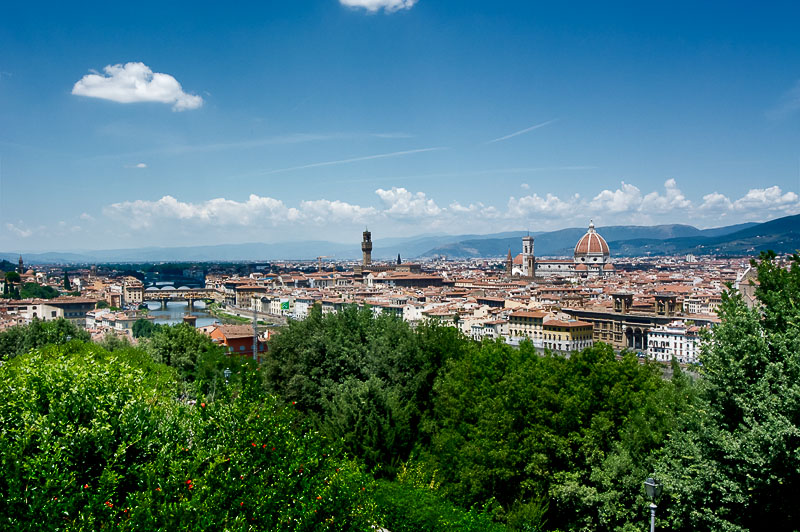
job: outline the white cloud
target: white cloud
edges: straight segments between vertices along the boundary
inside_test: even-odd
[[[130,62],[125,64],[108,65],[104,69],[105,75],[98,73],[87,74],[73,85],[72,94],[114,101],[120,103],[155,102],[172,104],[174,112],[200,108],[204,100],[199,96],[184,92],[179,82],[172,75],[161,73],[155,73],[146,65],[140,62]]]
[[[420,190],[415,192],[402,187],[375,190],[376,205],[360,205],[336,199],[303,200],[292,206],[279,199],[252,195],[242,201],[220,198],[195,202],[181,201],[171,196],[164,196],[160,199],[128,201],[108,205],[102,212],[121,226],[141,232],[206,232],[248,234],[261,237],[273,227],[280,234],[287,232],[319,238],[338,238],[347,227],[365,224],[385,234],[417,234],[425,230],[485,233],[531,227],[547,230],[586,225],[591,217],[599,225],[629,224],[694,223],[702,227],[727,223],[763,220],[800,213],[800,198],[796,192],[784,192],[777,186],[751,190],[735,201],[718,192],[707,194],[694,203],[680,191],[674,179],[665,181],[663,191],[643,195],[638,187],[624,182],[615,190],[603,190],[590,198],[579,195],[560,196],[550,193],[511,197],[500,208],[483,202],[463,203],[453,200],[444,207]],[[44,229],[29,229],[22,222],[7,225],[10,234],[23,239]],[[94,221],[91,215],[83,213],[80,218],[89,222]]]
[[[527,190],[531,187],[530,186],[528,183],[523,183],[520,185],[522,189]]]
[[[677,187],[675,179],[668,179],[664,185],[666,191],[664,196],[655,191],[647,194],[642,201],[639,209],[646,213],[664,214],[675,209],[688,209],[691,205],[691,201],[688,200]]]
[[[341,5],[357,8],[362,8],[372,13],[376,12],[383,9],[387,12],[394,12],[403,9],[409,9],[415,5],[418,0],[339,0]]]
[[[607,189],[602,191],[592,199],[589,206],[594,211],[601,212],[620,213],[638,210],[642,201],[641,191],[634,185],[628,184],[623,181],[620,188],[614,191],[608,190]]]
[[[718,215],[722,216],[735,213],[742,221],[749,220],[761,220],[778,216],[786,216],[800,213],[800,196],[794,192],[790,191],[784,193],[780,187],[773,186],[768,188],[758,189],[751,189],[742,197],[733,201],[723,194],[716,192],[703,196],[703,202],[698,210],[698,215]]]
[[[365,221],[376,215],[378,211],[372,207],[363,207],[336,200],[332,201],[330,200],[320,199],[320,200],[301,201],[300,210],[304,216],[309,218],[318,223],[323,223],[329,221],[334,221],[357,222]]]
[[[466,206],[462,205],[459,202],[455,201],[448,206],[450,213],[457,215],[465,215],[469,214],[472,217],[478,216],[484,219],[490,219],[499,217],[500,215],[499,211],[493,206],[485,206],[482,202],[472,203]]]
[[[744,196],[733,203],[733,209],[741,211],[768,210],[775,210],[796,211],[798,207],[798,195],[791,191],[783,193],[780,187],[776,186],[763,189],[751,189]]]
[[[239,202],[222,198],[216,198],[200,203],[181,202],[169,195],[163,197],[156,201],[139,200],[116,203],[104,208],[104,214],[118,220],[135,229],[149,228],[161,220],[166,219],[232,226],[246,226],[266,222],[276,225],[280,223],[296,221],[301,216],[297,208],[289,208],[280,200],[251,194],[247,201]]]
[[[147,164],[143,163],[139,163],[134,166],[137,168],[141,168],[139,169],[146,168],[147,168]]]
[[[405,188],[392,187],[390,190],[378,189],[375,191],[388,208],[383,212],[389,216],[407,218],[418,218],[435,216],[443,212],[436,204],[434,200],[426,197],[425,193],[419,192],[413,194]]]
[[[24,224],[20,221],[17,225],[10,223],[6,223],[7,229],[22,238],[28,238],[33,234],[33,230],[24,227]]]
[[[93,222],[95,221],[95,218],[91,215],[85,212],[78,217],[82,220]]]
[[[732,206],[731,201],[724,195],[717,192],[703,195],[703,202],[698,209],[701,211],[728,211]]]
[[[535,193],[534,194],[521,197],[518,199],[512,196],[508,202],[508,216],[512,218],[520,218],[524,219],[536,215],[546,215],[556,217],[561,217],[568,216],[574,213],[577,205],[581,203],[580,197],[576,194],[570,201],[564,201],[552,194],[548,193],[544,198]]]

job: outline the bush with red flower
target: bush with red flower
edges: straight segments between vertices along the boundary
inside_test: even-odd
[[[371,490],[372,482],[359,466],[297,421],[295,413],[280,406],[271,398],[260,393],[257,384],[246,382],[231,394],[220,393],[202,409],[179,399],[175,369],[153,362],[146,353],[132,349],[110,353],[95,345],[73,342],[65,346],[52,346],[17,357],[0,367],[0,436],[0,529],[7,530],[370,530],[377,518]]]

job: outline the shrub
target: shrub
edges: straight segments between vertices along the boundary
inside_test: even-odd
[[[220,394],[215,402],[189,404],[176,400],[176,370],[151,361],[149,355],[134,349],[110,353],[95,345],[73,342],[65,346],[52,346],[17,357],[0,368],[0,439],[0,528],[18,530],[178,530],[369,530],[375,513],[370,480],[356,464],[297,423],[295,413],[279,407],[271,397],[260,397],[250,377],[231,399]]]

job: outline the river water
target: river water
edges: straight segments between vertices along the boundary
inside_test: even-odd
[[[159,324],[168,324],[170,325],[183,322],[183,316],[189,313],[188,308],[188,302],[177,301],[173,302],[168,302],[166,310],[162,309],[160,302],[146,302],[149,310],[149,315],[155,318],[154,323]],[[205,302],[199,301],[194,303],[194,308],[191,312],[192,315],[197,317],[196,326],[200,327],[208,325],[222,323],[206,311]]]

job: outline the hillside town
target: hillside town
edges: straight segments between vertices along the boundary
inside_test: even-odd
[[[212,263],[182,272],[186,278],[196,279],[202,286],[146,286],[138,277],[95,266],[67,270],[58,266],[26,268],[21,256],[17,270],[20,286],[30,282],[63,290],[66,278],[71,291],[50,299],[0,299],[0,329],[41,320],[65,319],[90,331],[98,339],[109,333],[135,341],[133,330],[136,320],[151,319],[146,302],[166,308],[169,303],[185,305],[184,321],[195,324],[192,314],[196,302],[214,306],[244,322],[255,317],[277,324],[306,318],[316,305],[324,313],[335,312],[350,304],[370,308],[373,313],[394,315],[413,325],[429,319],[452,326],[476,341],[499,338],[513,346],[529,339],[537,349],[566,353],[602,342],[660,362],[697,363],[701,331],[719,322],[715,312],[727,285],[741,291],[748,302],[753,300],[752,274],[748,258],[676,257],[613,259],[608,244],[591,222],[586,233],[575,245],[573,258],[536,258],[534,237],[523,236],[520,254],[509,252],[505,260],[479,259],[456,261],[440,260],[417,263],[403,262],[400,256],[389,262],[373,261],[371,232],[363,232],[361,262],[278,262],[268,265],[250,265],[248,273],[234,273]],[[253,329],[245,323],[236,325],[216,323],[199,328],[235,353],[253,355]],[[261,328],[256,348],[260,357],[266,348],[265,341],[274,330]],[[2,280],[4,293],[11,284],[6,275]]]

